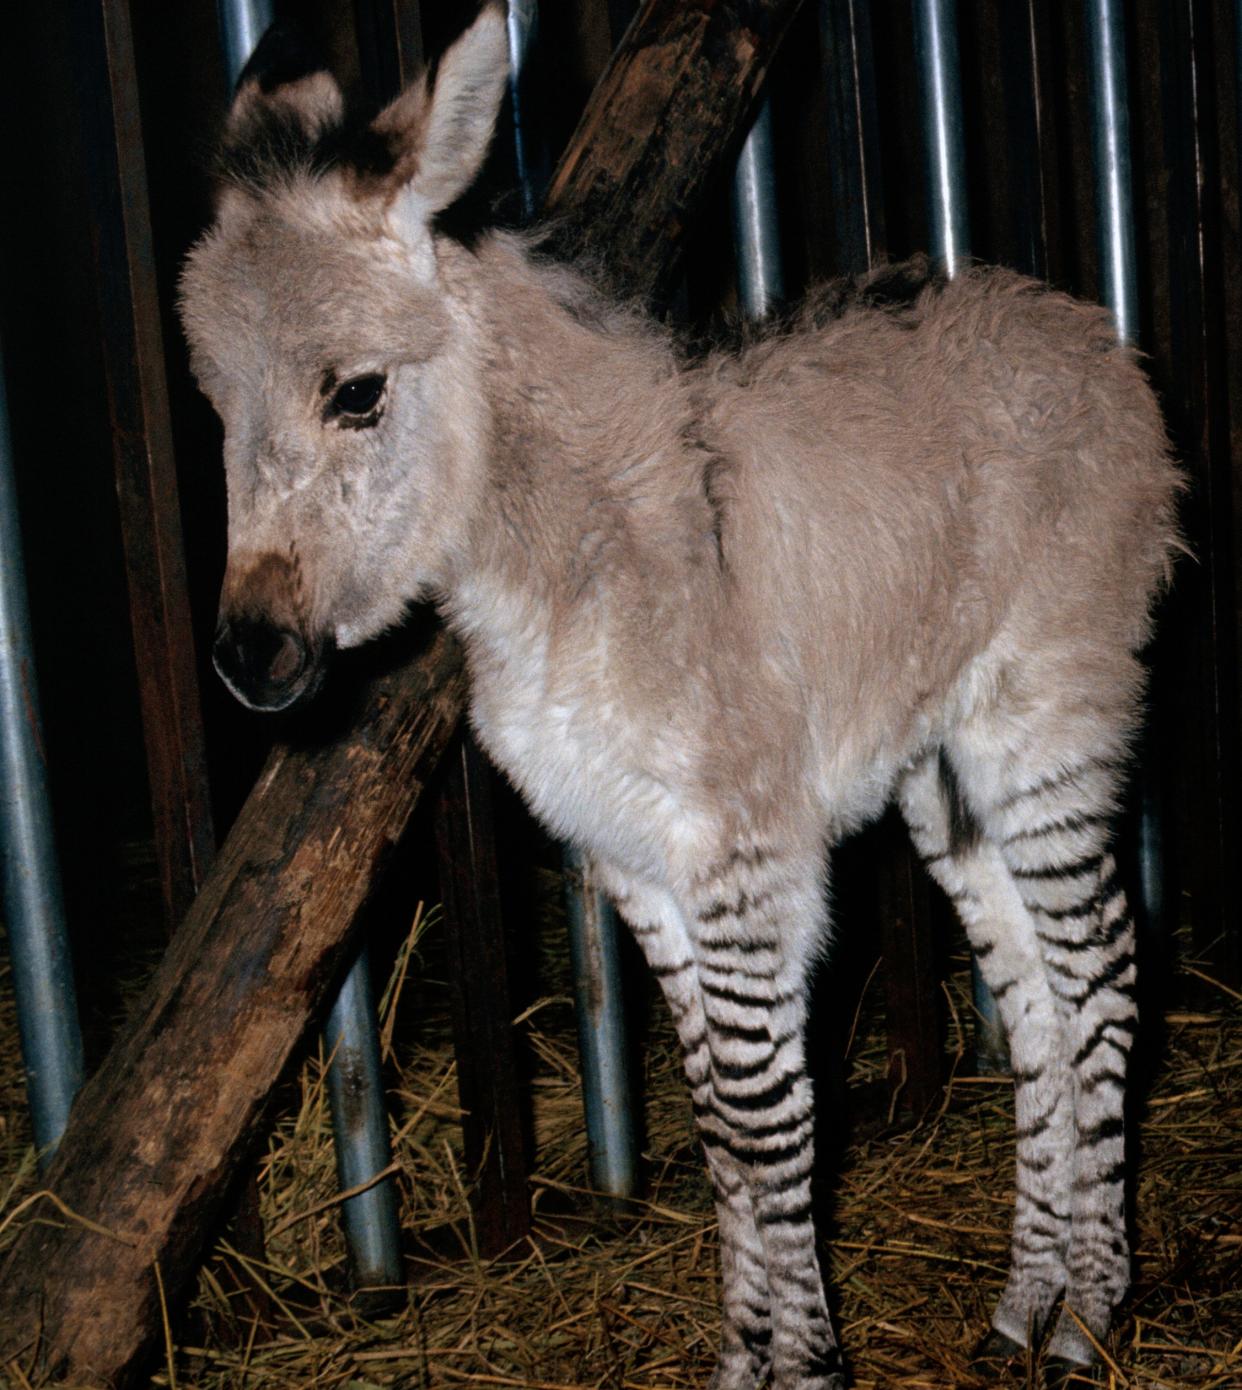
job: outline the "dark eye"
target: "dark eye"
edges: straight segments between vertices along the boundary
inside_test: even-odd
[[[351,416],[365,416],[374,410],[381,400],[386,383],[386,377],[381,374],[373,374],[352,379],[341,385],[333,395],[330,405],[330,413]]]

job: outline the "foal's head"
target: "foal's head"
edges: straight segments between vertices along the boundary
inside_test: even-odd
[[[197,380],[224,422],[229,521],[229,554],[214,650],[216,669],[240,700],[257,709],[283,709],[316,689],[331,648],[359,644],[401,619],[406,606],[446,563],[470,497],[473,402],[461,325],[445,288],[432,220],[472,184],[486,152],[508,73],[503,13],[491,4],[441,61],[433,86],[420,80],[367,124],[347,119],[336,81],[307,61],[296,37],[277,27],[268,33],[242,76],[227,123],[215,222],[189,255],[182,282],[182,312]]]

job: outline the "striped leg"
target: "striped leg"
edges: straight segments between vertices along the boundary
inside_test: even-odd
[[[713,1390],[753,1390],[765,1380],[770,1368],[771,1327],[766,1268],[753,1212],[750,1191],[739,1164],[729,1150],[708,1141],[705,1148],[715,1196],[721,1246],[723,1307],[720,1361],[712,1382]],[[637,884],[598,865],[596,871],[634,935],[659,982],[673,1018],[682,1049],[685,1070],[700,1127],[711,1112],[712,1075],[707,1023],[703,1004],[698,961],[682,915],[670,893]]]
[[[944,753],[930,753],[907,775],[900,789],[901,806],[916,846],[929,869],[957,907],[985,979],[995,998],[1008,1034],[1014,1076],[1017,1135],[1016,1194],[1008,1281],[992,1317],[993,1326],[1011,1345],[1033,1345],[1066,1283],[1066,1257],[1071,1231],[1070,1191],[1073,1159],[1073,1109],[1069,1063],[1056,1000],[1045,973],[1034,920],[1021,899],[999,846],[986,839],[962,798],[955,775]]]
[[[813,1097],[804,1062],[805,990],[807,967],[822,938],[825,914],[819,861],[807,867],[753,846],[735,851],[701,877],[687,896],[687,915],[698,965],[709,1081],[698,1107],[699,1123],[718,1190],[725,1260],[725,1300],[735,1329],[757,1368],[768,1351],[775,1390],[841,1390],[840,1359],[828,1315],[816,1253],[812,1215]],[[722,1377],[716,1385],[743,1384]]]
[[[1136,1030],[1134,928],[1109,845],[1111,814],[1117,799],[1119,772],[1113,759],[1080,757],[1051,772],[1027,779],[1000,801],[995,817],[1007,860],[1024,903],[1034,920],[1048,978],[1062,1023],[1071,1071],[1075,1143],[1070,1187],[1071,1225],[1064,1306],[1049,1346],[1049,1357],[1080,1365],[1097,1359],[1091,1342],[1076,1318],[1101,1340],[1128,1285],[1129,1256],[1124,1217],[1124,1101],[1127,1058]]]

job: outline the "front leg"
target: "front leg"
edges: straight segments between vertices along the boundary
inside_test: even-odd
[[[794,859],[753,843],[735,848],[696,880],[684,897],[703,1020],[707,1077],[695,1105],[713,1171],[721,1170],[736,1211],[748,1197],[748,1256],[766,1275],[772,1382],[776,1390],[843,1390],[839,1353],[829,1319],[815,1247],[811,1191],[814,1116],[812,1089],[804,1058],[807,973],[826,928],[821,859]],[[734,1299],[743,1308],[750,1288],[740,1270]]]
[[[737,1161],[722,1147],[708,1141],[706,1151],[716,1204],[722,1260],[722,1331],[720,1355],[711,1390],[754,1390],[766,1380],[770,1367],[771,1328],[765,1259],[754,1218],[749,1185]],[[676,1026],[695,1112],[703,1129],[703,1116],[711,1113],[712,1076],[708,1034],[698,962],[684,918],[671,893],[625,876],[601,863],[594,864],[596,875],[631,929],[661,987]]]

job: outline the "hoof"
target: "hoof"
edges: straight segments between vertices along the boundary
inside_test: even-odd
[[[994,1378],[1008,1368],[1026,1360],[1027,1348],[993,1327],[981,1340],[973,1352],[970,1363],[970,1371],[977,1377],[986,1381]]]
[[[1045,1390],[1086,1390],[1086,1387],[1097,1386],[1102,1383],[1101,1369],[1098,1365],[1074,1362],[1060,1356],[1050,1355],[1045,1359],[1043,1381]]]

